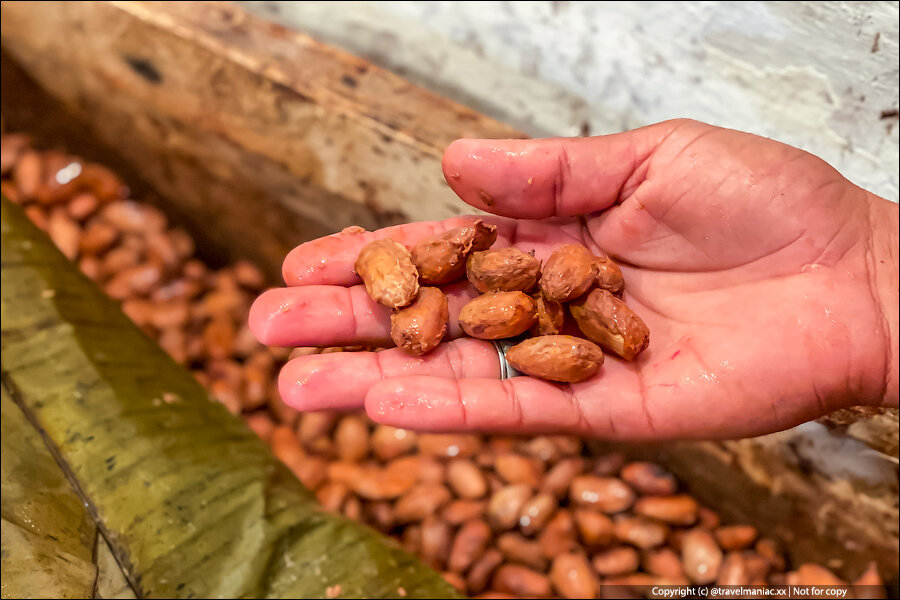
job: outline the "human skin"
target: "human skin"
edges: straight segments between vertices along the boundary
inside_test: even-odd
[[[499,226],[498,247],[513,245],[543,260],[560,244],[576,242],[609,254],[621,265],[626,281],[625,301],[647,322],[651,332],[650,346],[631,364],[608,355],[596,377],[566,386],[523,376],[499,381],[499,360],[491,342],[455,338],[424,357],[411,357],[398,350],[304,356],[290,361],[279,376],[279,390],[287,403],[301,410],[364,408],[378,422],[419,430],[449,431],[564,432],[614,439],[736,438],[781,430],[849,405],[898,406],[898,206],[857,187],[816,156],[769,139],[688,120],[674,120],[615,135],[577,139],[509,140],[458,140],[448,148],[443,158],[444,177],[464,202],[500,216],[485,220]],[[467,220],[455,219],[441,222],[415,223],[364,233],[340,233],[303,244],[287,255],[282,272],[289,287],[269,290],[253,304],[250,326],[262,343],[286,346],[325,346],[389,342],[389,311],[368,299],[352,266],[362,245],[386,235],[406,245]],[[465,282],[446,286],[450,308],[448,339],[461,337],[455,315],[475,293]]]

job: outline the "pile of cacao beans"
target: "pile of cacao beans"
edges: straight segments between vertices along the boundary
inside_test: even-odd
[[[530,331],[531,337],[510,346],[504,356],[510,365],[524,374],[557,382],[576,383],[596,375],[604,359],[603,349],[631,361],[649,345],[649,327],[622,299],[625,283],[621,269],[604,252],[593,253],[580,244],[562,244],[553,250],[543,265],[532,253],[515,247],[491,248],[498,236],[497,227],[476,219],[472,223],[452,228],[417,241],[410,249],[390,238],[376,239],[362,248],[354,266],[372,300],[392,309],[390,335],[397,347],[411,355],[419,356],[435,349],[446,335],[449,315],[448,300],[439,287],[465,277],[481,295],[464,304],[459,313],[460,328],[471,337],[487,340],[511,339]],[[566,302],[576,325],[566,331]]]
[[[194,240],[152,205],[131,199],[128,187],[109,169],[57,150],[36,150],[24,134],[2,135],[2,188],[81,270],[121,304],[126,314],[209,389],[211,397],[242,418],[316,496],[326,510],[341,513],[398,539],[405,548],[442,573],[459,591],[481,598],[546,597],[584,598],[625,597],[665,584],[747,584],[846,585],[826,567],[814,564],[789,565],[780,547],[748,525],[720,523],[719,517],[684,493],[673,476],[653,463],[629,462],[620,453],[590,455],[579,438],[567,436],[532,437],[426,434],[374,424],[361,414],[299,413],[282,403],[274,386],[277,370],[292,355],[360,350],[356,348],[266,348],[255,341],[246,324],[250,304],[266,283],[260,271],[247,261],[212,270],[194,257]],[[879,586],[883,583],[873,563],[854,583]]]

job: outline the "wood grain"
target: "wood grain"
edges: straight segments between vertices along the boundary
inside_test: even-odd
[[[247,255],[275,266],[289,249],[304,240],[354,224],[369,228],[411,220],[441,219],[471,212],[445,185],[439,163],[445,146],[459,137],[520,137],[515,130],[413,85],[395,75],[303,35],[249,15],[231,4],[214,2],[48,2],[36,5],[22,1],[2,4],[3,47],[53,96],[89,125],[91,133],[135,164],[163,195],[178,199],[178,210],[199,230],[212,228],[229,242],[219,243],[220,251]],[[248,229],[268,232],[266,236],[247,238]]]

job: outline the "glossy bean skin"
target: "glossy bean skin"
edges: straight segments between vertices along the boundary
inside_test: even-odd
[[[472,252],[486,250],[493,244],[497,236],[496,226],[484,224],[480,219],[471,224],[454,228],[419,241],[410,249],[411,259],[418,272],[420,280],[424,285],[442,285],[452,282],[465,276],[467,260]]]
[[[511,291],[507,292],[490,292],[482,295],[465,304],[460,312],[459,321],[461,328],[469,335],[476,338],[492,340],[514,337],[527,331],[536,321],[536,308],[532,298],[520,291]]]
[[[546,335],[523,341],[507,350],[506,358],[513,367],[526,374],[553,381],[572,383],[583,381],[595,375],[603,364],[604,356],[602,350],[590,341],[566,335]]]
[[[427,353],[434,349],[443,339],[447,331],[449,316],[449,312],[447,298],[440,289],[432,287],[420,287],[415,300],[408,306],[394,311],[391,316],[391,337],[396,345],[410,355],[419,356]]]
[[[355,265],[355,270],[362,280],[370,297],[378,303],[393,309],[405,307],[415,300],[419,288],[418,274],[407,249],[400,244],[388,238],[384,238],[370,243],[361,250]]]
[[[590,339],[605,349],[629,361],[633,360],[649,346],[650,336],[649,329],[642,319],[624,302],[608,291],[597,288],[579,301],[570,305],[570,311],[581,331]]]

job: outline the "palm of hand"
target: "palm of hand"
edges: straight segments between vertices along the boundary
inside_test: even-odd
[[[415,359],[391,353],[306,357],[290,362],[280,381],[282,395],[301,409],[352,408],[363,403],[375,419],[418,429],[558,430],[615,437],[732,437],[782,429],[848,403],[876,399],[878,382],[865,379],[864,363],[884,357],[882,326],[868,274],[868,202],[865,194],[817,158],[795,149],[754,136],[687,122],[583,141],[460,142],[448,149],[444,170],[452,187],[467,202],[495,213],[531,219],[560,215],[589,215],[545,220],[499,220],[502,243],[511,243],[545,258],[555,246],[575,240],[609,253],[621,262],[627,283],[626,300],[651,327],[651,346],[634,364],[608,359],[597,378],[567,387],[524,378],[496,382],[497,362],[488,343],[464,339],[445,344],[429,358]],[[384,336],[388,312],[367,302],[358,288],[335,287],[358,283],[351,262],[364,240],[338,235],[299,246],[285,262],[286,281],[306,288],[287,288],[259,298],[250,321],[263,342],[300,345],[347,343]],[[408,242],[456,223],[409,225],[385,234]],[[470,296],[460,288],[450,291],[452,313]],[[323,297],[325,310],[315,314]]]
[[[642,412],[631,411],[631,419],[645,419],[647,435],[730,436],[769,432],[804,421],[847,405],[877,399],[880,381],[866,380],[867,362],[883,360],[885,338],[874,334],[883,326],[868,270],[869,219],[867,195],[817,158],[799,150],[737,132],[689,126],[670,135],[652,154],[645,178],[620,205],[586,221],[587,230],[597,243],[632,266],[624,268],[633,307],[647,320],[655,343],[630,375],[641,398]],[[598,380],[577,393],[603,394],[610,384]],[[853,349],[867,349],[865,356]]]

